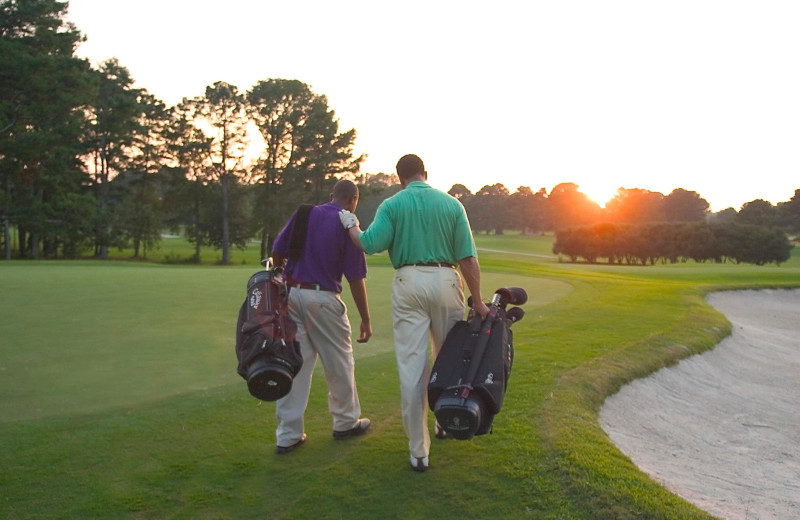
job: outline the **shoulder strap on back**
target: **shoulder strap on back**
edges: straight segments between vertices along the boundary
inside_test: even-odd
[[[296,262],[302,254],[306,240],[310,213],[314,205],[312,204],[303,204],[298,207],[294,223],[291,231],[289,247],[289,260]]]

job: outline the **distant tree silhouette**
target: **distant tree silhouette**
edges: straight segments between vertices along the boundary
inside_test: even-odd
[[[473,195],[467,187],[462,184],[454,184],[447,193],[456,198],[465,205],[467,202]]]
[[[552,229],[556,230],[572,226],[590,224],[596,222],[601,212],[600,206],[585,194],[579,191],[579,186],[573,183],[560,183],[552,189],[548,197]]]
[[[253,179],[262,188],[259,192],[259,215],[261,231],[262,255],[266,258],[275,237],[290,214],[301,203],[321,204],[328,201],[329,193],[338,178],[356,175],[365,156],[355,156],[353,150],[356,134],[354,129],[341,132],[334,111],[329,108],[327,97],[312,91],[309,85],[297,80],[279,79],[268,79],[257,82],[247,93],[248,111],[267,145],[254,168]]]
[[[778,228],[739,224],[711,225],[704,223],[669,223],[663,222],[636,224],[601,224],[568,228],[557,231],[553,249],[554,253],[568,256],[573,263],[581,258],[590,263],[594,263],[604,256],[610,262],[645,265],[660,262],[673,262],[685,261],[690,258],[699,262],[711,261],[722,262],[727,261],[751,263],[761,265],[772,262],[779,264],[789,260],[792,246],[784,232]]]
[[[541,233],[548,229],[549,221],[549,208],[546,189],[542,188],[535,194],[528,186],[519,186],[515,192],[510,195],[508,201],[510,212],[509,226],[514,229],[518,229],[525,233]]]
[[[86,177],[78,157],[85,153],[86,109],[92,98],[91,71],[89,61],[76,57],[75,50],[84,37],[66,19],[67,3],[51,1],[6,1],[0,3],[0,215],[3,221],[2,241],[6,260],[12,258],[11,227],[17,227],[20,257],[39,258],[42,244],[48,251],[55,252],[61,245],[69,256],[82,245],[85,237],[78,238],[80,231],[91,227],[94,211],[88,204],[92,198],[86,187]]]
[[[208,135],[210,139],[210,166],[207,170],[214,182],[218,184],[221,207],[217,214],[220,219],[220,225],[210,228],[219,230],[219,235],[214,231],[213,236],[219,236],[219,241],[213,239],[212,243],[220,245],[222,252],[222,263],[227,264],[230,260],[230,254],[233,208],[239,206],[232,199],[239,183],[246,174],[243,169],[243,162],[246,150],[247,117],[245,99],[236,86],[222,81],[218,81],[206,87],[204,96],[200,96],[192,100],[193,104],[195,121],[210,128]]]
[[[783,228],[794,234],[800,234],[800,189],[795,190],[794,196],[787,202],[780,203],[777,205],[779,225]]]
[[[365,175],[359,183],[360,198],[356,212],[360,222],[362,229],[367,229],[374,219],[378,207],[383,200],[390,197],[401,190],[402,188],[397,177],[384,174],[376,175]]]
[[[718,212],[709,214],[709,222],[719,224],[731,223],[735,222],[737,217],[738,213],[733,207],[729,207]]]
[[[736,222],[743,224],[759,226],[770,226],[775,224],[777,219],[777,212],[775,207],[769,202],[762,199],[756,199],[743,205],[737,216]]]
[[[665,220],[664,207],[664,194],[638,188],[630,189],[620,188],[612,199],[605,204],[605,218],[612,222],[625,223],[659,222]]]
[[[473,196],[469,198],[465,205],[472,228],[477,232],[483,231],[488,232],[493,231],[497,234],[503,234],[504,229],[508,229],[511,216],[508,203],[509,191],[503,184],[485,185]]]
[[[118,208],[125,196],[117,190],[113,193],[111,183],[115,176],[133,167],[136,137],[144,131],[141,126],[144,107],[139,101],[143,89],[134,87],[134,80],[127,69],[119,63],[117,59],[113,58],[101,63],[99,70],[93,74],[96,86],[95,97],[89,111],[90,121],[87,137],[92,149],[89,163],[91,179],[97,201],[97,208],[95,232],[96,255],[104,260],[108,258],[110,246],[123,247],[121,214]]]
[[[709,210],[709,203],[696,192],[679,188],[674,190],[663,199],[663,213],[666,220],[670,222],[699,222],[704,221]]]

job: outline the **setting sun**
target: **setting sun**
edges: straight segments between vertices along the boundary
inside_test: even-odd
[[[579,185],[579,191],[585,194],[593,201],[597,203],[600,207],[604,207],[609,200],[613,199],[617,192],[617,188],[611,189],[607,186],[596,184],[587,183]]]

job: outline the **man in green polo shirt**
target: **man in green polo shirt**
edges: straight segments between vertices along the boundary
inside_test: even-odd
[[[457,199],[427,184],[427,175],[422,160],[415,155],[405,155],[398,162],[396,168],[403,190],[382,202],[372,224],[362,233],[355,215],[346,211],[339,212],[342,222],[354,243],[370,255],[387,249],[396,272],[392,287],[392,311],[394,336],[401,388],[403,426],[409,439],[410,463],[414,471],[425,471],[428,467],[430,444],[428,421],[427,385],[430,377],[428,338],[431,337],[433,357],[437,356],[449,331],[456,322],[463,318],[465,309],[463,285],[456,264],[460,269],[472,297],[474,311],[485,318],[489,311],[481,296],[479,263],[469,222],[463,206]],[[436,436],[441,437],[445,434],[436,424]]]

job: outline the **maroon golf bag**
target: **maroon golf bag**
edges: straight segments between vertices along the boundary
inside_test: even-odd
[[[523,317],[524,311],[519,307],[506,310],[507,304],[522,305],[527,299],[527,294],[521,287],[501,288],[495,294],[489,307],[490,311],[485,320],[471,311],[468,320],[458,321],[450,331],[434,363],[428,389],[429,405],[447,436],[461,440],[467,440],[491,431],[494,416],[500,411],[507,387],[513,361],[513,335],[509,326]]]
[[[299,343],[295,340],[296,326],[289,318],[288,311],[287,289],[281,268],[272,268],[265,271],[260,271],[251,276],[247,285],[247,296],[240,309],[237,322],[235,351],[238,359],[237,373],[246,380],[249,392],[255,397],[264,401],[274,401],[284,396],[290,391],[293,379],[302,367],[302,359]]]

